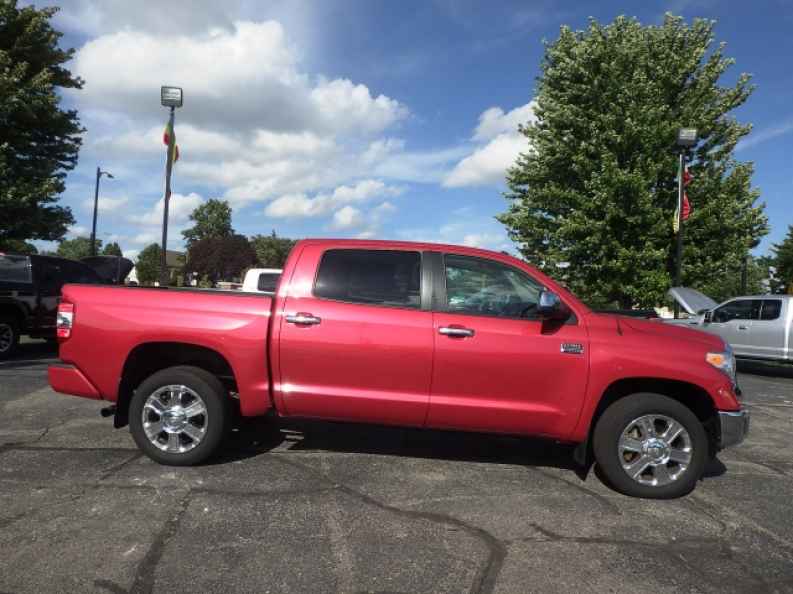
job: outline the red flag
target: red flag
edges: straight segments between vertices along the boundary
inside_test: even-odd
[[[693,178],[686,167],[684,170],[683,179],[684,193],[683,191],[682,214],[682,218],[684,221],[688,219],[691,213],[691,206],[686,192],[685,187],[689,185]]]

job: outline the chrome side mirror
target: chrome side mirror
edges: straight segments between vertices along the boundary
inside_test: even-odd
[[[537,308],[538,317],[542,320],[550,320],[563,321],[568,319],[571,315],[571,311],[567,305],[563,303],[557,294],[548,290],[543,290],[539,296],[539,302]]]

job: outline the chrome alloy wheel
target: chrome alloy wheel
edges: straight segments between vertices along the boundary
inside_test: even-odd
[[[684,426],[667,415],[649,414],[637,418],[630,422],[621,433],[618,444],[618,454],[623,470],[635,481],[643,485],[658,487],[667,485],[677,480],[685,473],[691,462],[693,451],[691,438]]]
[[[184,385],[167,385],[159,388],[147,397],[142,410],[142,423],[145,434],[152,444],[161,450],[170,453],[185,453],[199,445],[206,434],[208,423],[207,409],[203,400],[195,391]]]
[[[0,321],[0,353],[8,351],[11,347],[13,343],[14,334],[11,325]]]

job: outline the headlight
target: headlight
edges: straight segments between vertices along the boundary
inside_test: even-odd
[[[706,354],[706,361],[727,375],[735,387],[736,383],[736,364],[734,355],[731,346],[725,343],[725,350],[722,352],[714,353],[710,352]]]

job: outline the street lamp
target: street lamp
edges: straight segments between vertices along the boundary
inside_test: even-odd
[[[677,236],[674,285],[679,287],[681,283],[681,278],[683,247],[683,207],[684,185],[684,178],[686,151],[697,143],[697,129],[693,128],[679,128],[676,143],[679,148],[678,191],[677,212]],[[674,311],[674,317],[679,319],[679,304],[675,300]]]
[[[167,86],[161,86],[161,105],[170,108],[170,113],[168,127],[168,144],[166,164],[166,174],[163,216],[162,243],[160,263],[160,286],[167,286],[169,282],[166,260],[169,202],[171,194],[171,176],[174,158],[175,135],[174,130],[175,108],[183,106],[183,91],[181,87]]]
[[[96,230],[97,220],[98,204],[99,186],[100,178],[104,175],[110,179],[114,179],[113,175],[106,171],[102,171],[98,165],[96,171],[95,194],[91,240],[91,255],[96,257]]]

